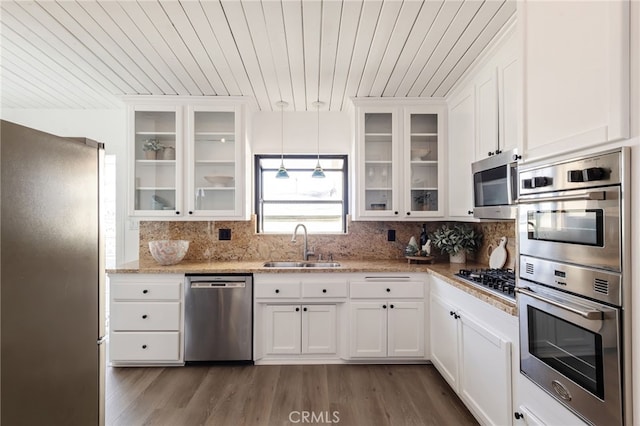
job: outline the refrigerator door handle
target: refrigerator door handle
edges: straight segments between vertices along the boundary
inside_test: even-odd
[[[97,345],[100,345],[107,342],[108,336],[104,335],[106,336],[102,336],[97,339]]]

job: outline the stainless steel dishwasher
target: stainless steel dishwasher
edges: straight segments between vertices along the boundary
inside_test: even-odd
[[[185,280],[185,362],[206,361],[252,361],[253,294],[252,275],[242,274],[229,274],[211,275],[187,274]]]

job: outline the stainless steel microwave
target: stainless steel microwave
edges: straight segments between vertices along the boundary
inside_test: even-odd
[[[518,177],[517,162],[520,157],[515,149],[497,154],[476,162],[472,163],[474,210],[474,217],[484,219],[515,219],[517,214],[516,203],[518,196],[518,188],[517,181]]]

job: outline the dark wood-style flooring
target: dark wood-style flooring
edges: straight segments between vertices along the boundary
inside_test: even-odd
[[[131,426],[146,425],[188,426],[197,425],[213,425],[220,426],[313,424],[327,424],[375,426],[380,425],[476,425],[476,421],[432,365],[315,365],[293,366],[196,366],[165,368],[107,368],[106,401],[106,424]]]

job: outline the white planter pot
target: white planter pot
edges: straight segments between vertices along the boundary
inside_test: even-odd
[[[466,253],[465,251],[461,251],[456,254],[450,254],[450,263],[466,263]]]

